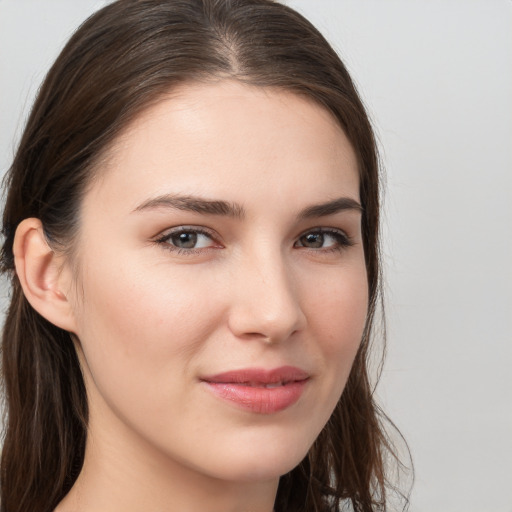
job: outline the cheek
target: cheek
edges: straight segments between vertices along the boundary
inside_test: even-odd
[[[130,380],[145,377],[157,387],[159,375],[176,375],[185,371],[193,355],[215,327],[220,314],[215,308],[216,301],[208,290],[212,287],[200,279],[191,279],[187,272],[172,270],[169,266],[153,265],[129,259],[114,264],[105,257],[98,258],[85,269],[83,290],[85,299],[79,311],[79,336],[85,356],[92,371],[96,372],[95,380],[107,375],[111,383],[116,379],[129,385],[124,377],[130,373]]]
[[[327,378],[326,385],[330,389],[329,394],[332,408],[341,395],[360,345],[366,321],[368,306],[368,286],[366,272],[364,265],[357,265],[346,271],[335,272],[328,278],[317,283],[316,292],[310,303],[308,316],[310,321],[310,328],[319,349]]]
[[[111,418],[110,411],[137,432],[144,432],[154,439],[160,439],[159,432],[166,431],[175,420],[176,411],[187,411],[191,400],[197,361],[205,347],[205,342],[216,328],[222,315],[212,294],[212,283],[198,278],[185,269],[173,269],[168,265],[149,265],[127,258],[116,264],[99,257],[84,276],[84,303],[81,311],[78,336],[81,342],[85,377],[91,407],[97,410],[96,417]],[[199,410],[187,413],[187,417],[201,414]],[[182,434],[173,427],[174,435],[181,439]]]
[[[325,350],[330,353],[342,352],[346,349],[353,350],[354,345],[359,345],[366,320],[368,305],[368,285],[365,269],[359,267],[342,272],[336,273],[317,284],[314,296],[311,301],[309,319],[315,325],[314,329],[323,333],[322,338]]]

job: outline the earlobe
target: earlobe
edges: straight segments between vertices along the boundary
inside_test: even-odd
[[[56,326],[71,332],[75,332],[75,322],[71,306],[66,295],[69,285],[67,275],[62,270],[62,261],[50,247],[46,239],[41,221],[35,218],[30,218],[22,221],[17,228],[13,248],[15,260],[16,273],[26,297],[29,302],[38,313]]]

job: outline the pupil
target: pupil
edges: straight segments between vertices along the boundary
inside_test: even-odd
[[[172,237],[172,241],[175,246],[182,248],[194,248],[197,243],[197,234],[193,233],[180,233]]]
[[[324,237],[322,233],[310,233],[306,235],[305,236],[303,240],[303,245],[310,247],[317,248],[321,248],[323,245],[324,241]]]

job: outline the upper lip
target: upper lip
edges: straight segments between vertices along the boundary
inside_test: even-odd
[[[307,380],[310,376],[307,372],[299,368],[291,366],[282,366],[274,369],[254,368],[249,368],[229,371],[209,376],[203,377],[201,380],[211,383],[242,384],[256,384],[265,385],[277,383],[284,383]]]

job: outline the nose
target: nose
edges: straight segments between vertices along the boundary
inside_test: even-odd
[[[287,340],[293,333],[303,330],[306,324],[306,316],[301,305],[298,283],[294,280],[290,270],[282,258],[272,257],[268,254],[259,258],[253,258],[249,261],[245,261],[238,271],[238,276],[233,280],[232,299],[228,321],[231,332],[236,336],[243,339],[256,339],[269,343],[275,343]]]

